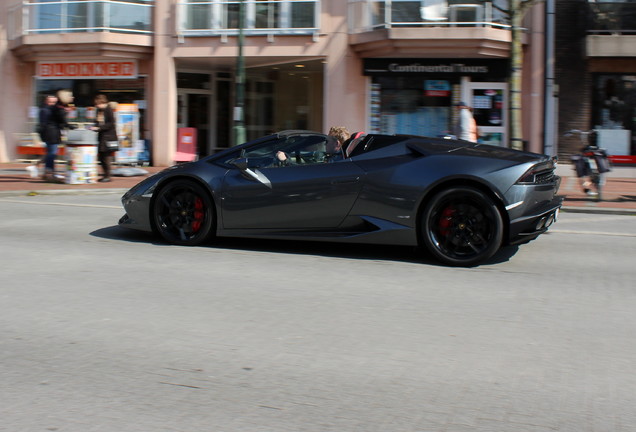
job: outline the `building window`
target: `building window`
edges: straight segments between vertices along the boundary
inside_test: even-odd
[[[379,28],[402,27],[429,27],[484,26],[499,28],[509,28],[509,22],[506,11],[508,2],[504,0],[485,1],[480,0],[349,0],[349,15],[350,31],[354,33],[364,32]]]
[[[245,15],[244,30],[246,34],[313,34],[318,30],[319,0],[243,0]],[[182,17],[177,24],[177,32],[185,36],[206,36],[213,35],[234,34],[238,32],[240,26],[239,21],[240,0],[184,0],[178,4],[178,16]]]
[[[588,5],[588,33],[593,34],[631,34],[636,33],[636,3],[629,1],[597,1],[589,0]]]
[[[628,74],[597,74],[594,78],[594,92],[592,112],[592,118],[593,128],[597,130],[598,145],[606,149],[612,155],[636,155],[636,75]]]
[[[59,0],[53,1],[41,0],[37,2],[23,3],[23,15],[27,17],[28,27],[23,29],[23,33],[30,34],[80,32],[96,32],[151,33],[151,23],[153,0],[119,0],[115,1],[105,0]]]

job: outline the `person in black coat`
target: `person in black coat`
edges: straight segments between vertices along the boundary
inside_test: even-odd
[[[54,179],[54,166],[59,144],[61,143],[61,130],[67,125],[66,120],[66,111],[61,107],[57,96],[53,95],[47,95],[43,104],[39,111],[39,122],[38,131],[41,139],[46,145],[46,154],[44,158],[45,165],[45,169],[43,177],[46,181]]]
[[[76,129],[76,126],[68,123],[67,118],[67,113],[71,108],[73,100],[73,95],[71,91],[65,89],[57,92],[55,96],[51,95],[47,95],[44,103],[39,112],[39,123],[38,130],[41,140],[46,144],[47,150],[45,157],[45,170],[43,178],[49,181],[55,181],[55,159],[57,155],[58,146],[62,141],[62,129]]]
[[[103,182],[110,182],[111,171],[111,167],[114,155],[118,148],[116,144],[118,140],[115,115],[114,111],[105,95],[100,94],[95,97],[94,101],[96,108],[95,126],[92,129],[98,132],[98,159],[101,164],[104,173],[102,178],[98,181]],[[109,146],[110,142],[114,146]]]

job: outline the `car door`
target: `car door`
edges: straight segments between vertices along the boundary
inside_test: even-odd
[[[226,173],[221,191],[222,224],[225,229],[320,229],[337,227],[348,214],[360,192],[365,173],[352,161],[344,159],[331,162],[324,157],[324,146],[327,138],[323,135],[304,134],[306,135],[282,138],[271,148],[265,144],[244,154],[243,164],[237,163]],[[288,159],[288,163],[282,163],[277,157],[282,151]],[[249,160],[259,159],[255,166]]]

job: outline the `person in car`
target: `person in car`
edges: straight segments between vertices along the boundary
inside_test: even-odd
[[[341,151],[342,151],[342,147],[345,142],[349,139],[351,135],[347,128],[343,126],[334,126],[329,129],[328,135],[335,137],[337,141],[337,145],[331,153],[335,153]],[[328,149],[328,152],[332,149]]]

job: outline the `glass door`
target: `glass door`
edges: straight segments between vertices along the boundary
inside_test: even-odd
[[[478,126],[480,143],[502,146],[508,146],[508,138],[507,134],[508,124],[507,106],[508,108],[507,83],[494,83],[472,82],[469,84],[470,98],[468,104],[474,109],[473,114]]]
[[[177,118],[177,127],[189,127],[197,129],[197,153],[200,158],[210,154],[210,117],[211,96],[210,92],[179,89],[178,91]]]

